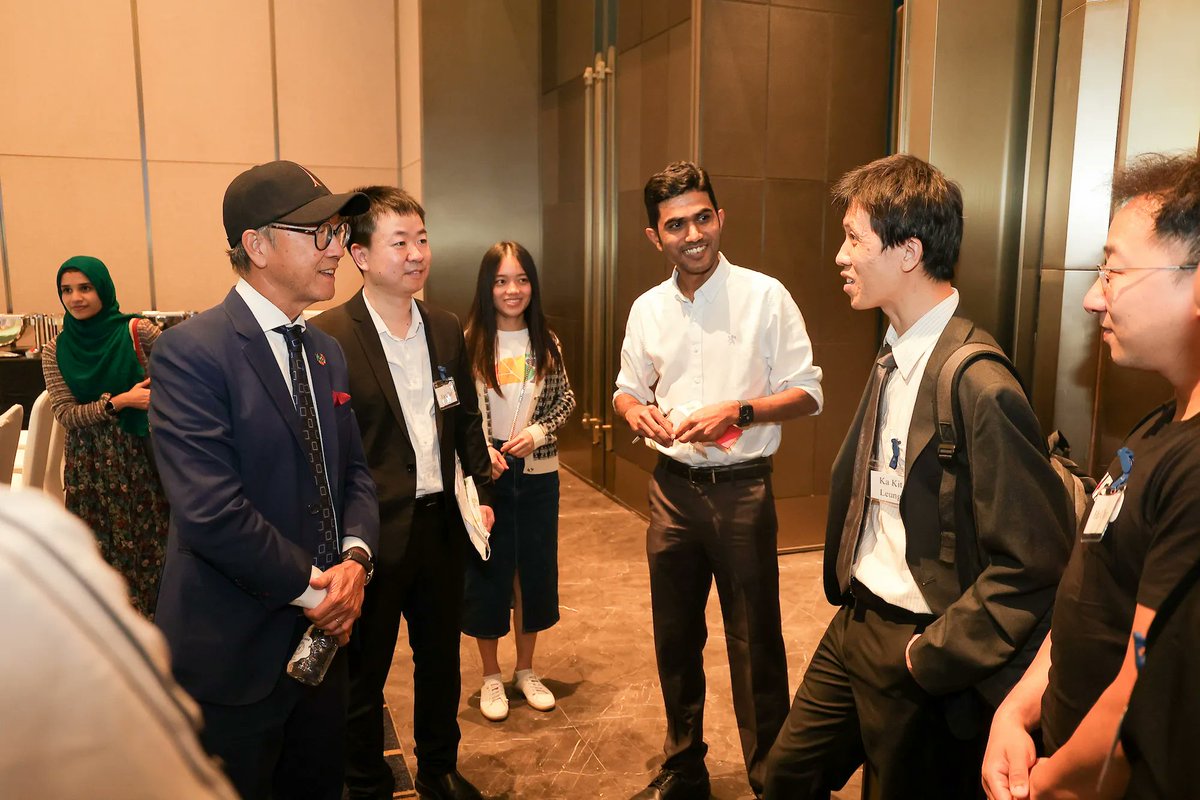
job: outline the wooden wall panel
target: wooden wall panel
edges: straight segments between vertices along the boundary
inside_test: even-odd
[[[281,157],[305,164],[332,164],[345,166],[399,168],[396,98],[396,28],[393,0],[359,0],[351,5],[335,0],[281,0],[276,7],[276,47]]]
[[[87,3],[47,0],[35,3],[6,2],[0,5],[0,108],[0,154],[140,159],[132,28],[129,0],[95,0]]]
[[[148,159],[161,160],[241,163],[252,164],[272,160],[274,152],[274,121],[272,91],[269,8],[266,0],[209,0],[203,3],[142,2],[138,4],[139,28]]]
[[[5,224],[14,310],[18,313],[62,313],[55,286],[55,273],[62,262],[73,255],[92,255],[104,261],[112,275],[123,311],[147,309],[150,298],[142,194],[142,170],[138,161],[12,156],[0,156],[0,172],[4,177]]]

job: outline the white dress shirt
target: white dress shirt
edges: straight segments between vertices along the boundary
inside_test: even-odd
[[[621,354],[621,368],[616,381],[616,394],[628,394],[644,404],[655,403],[675,424],[702,406],[729,400],[749,400],[796,388],[804,389],[816,402],[818,414],[823,402],[820,368],[813,364],[812,348],[801,313],[785,287],[773,277],[730,264],[722,254],[718,266],[690,301],[678,288],[675,271],[670,278],[641,295],[631,307]],[[669,457],[694,466],[725,466],[772,455],[779,447],[782,424],[771,422],[751,425],[727,452],[718,447],[686,443],[653,446]]]
[[[953,289],[951,295],[932,308],[901,336],[890,325],[884,339],[891,347],[897,366],[889,375],[880,403],[878,435],[876,439],[873,467],[903,479],[909,429],[918,392],[930,354],[958,306],[960,295]],[[893,605],[918,613],[932,613],[906,562],[906,530],[897,505],[872,499],[868,505],[867,515],[852,574],[874,594]]]
[[[416,462],[416,497],[443,491],[440,456],[435,416],[435,402],[430,355],[422,318],[415,300],[411,301],[411,318],[409,330],[403,338],[393,335],[364,292],[363,299],[380,339],[403,413],[407,431],[414,450]],[[470,388],[456,387],[456,391],[461,392]]]
[[[298,325],[306,329],[306,322],[302,314],[295,320],[288,319],[285,313],[242,278],[234,288],[245,302],[264,333],[291,395],[292,387],[287,341],[285,335],[273,329],[285,325]],[[291,604],[313,609],[324,599],[325,590],[313,589],[310,585],[301,596],[293,600]],[[346,537],[341,539],[335,512],[334,516],[335,534],[341,543],[338,551],[345,551],[352,547],[359,547],[370,555],[371,551],[364,541],[357,537]],[[324,461],[324,428],[319,414],[317,414],[318,428],[321,432],[322,456]],[[313,577],[320,575],[322,571],[314,565],[312,569]],[[312,395],[312,385],[306,370],[309,380],[309,390]],[[330,475],[326,466],[326,476]],[[306,357],[302,346],[302,353]]]

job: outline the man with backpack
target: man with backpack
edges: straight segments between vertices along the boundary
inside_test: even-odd
[[[1152,410],[1127,436],[1097,488],[1057,594],[1051,631],[1035,660],[995,714],[982,774],[988,795],[996,800],[1031,797],[1119,797],[1130,774],[1115,741],[1127,704],[1130,711],[1123,734],[1134,768],[1128,797],[1194,797],[1195,718],[1187,715],[1195,704],[1178,647],[1194,639],[1195,627],[1162,639],[1163,623],[1150,627],[1162,615],[1164,624],[1179,598],[1170,595],[1200,559],[1200,494],[1195,483],[1200,471],[1200,311],[1193,301],[1192,280],[1200,258],[1200,158],[1193,154],[1142,156],[1113,181],[1114,211],[1097,277],[1084,299],[1084,308],[1096,316],[1114,364],[1156,373],[1172,385],[1172,400]],[[1130,702],[1135,681],[1139,692]]]
[[[993,709],[1029,663],[1044,635],[1057,583],[1068,558],[1074,522],[1062,481],[1050,464],[1036,417],[1002,353],[966,361],[950,376],[957,434],[942,436],[934,400],[941,372],[964,344],[996,345],[988,334],[955,314],[960,297],[951,284],[962,235],[962,192],[937,169],[912,155],[894,155],[853,170],[837,182],[833,195],[845,208],[845,241],[837,257],[852,309],[881,309],[891,323],[858,410],[832,470],[824,576],[827,599],[840,607],[812,658],[787,719],[767,760],[765,799],[828,798],[865,761],[882,798],[967,798],[981,794],[978,773]]]

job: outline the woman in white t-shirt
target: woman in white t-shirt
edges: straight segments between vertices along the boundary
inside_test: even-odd
[[[491,558],[487,561],[468,559],[462,631],[477,639],[484,670],[479,706],[485,717],[496,722],[508,717],[509,704],[498,661],[498,641],[509,632],[510,613],[516,642],[515,689],[523,694],[531,707],[545,712],[555,707],[555,697],[532,669],[537,633],[558,623],[557,535],[559,502],[558,460],[555,431],[564,424],[575,405],[558,342],[545,323],[535,263],[527,250],[518,243],[506,241],[493,245],[484,255],[480,266],[475,300],[467,316],[466,339],[492,462],[494,524],[491,534]]]

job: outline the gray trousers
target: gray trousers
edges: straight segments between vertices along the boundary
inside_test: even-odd
[[[656,656],[667,718],[664,767],[692,775],[704,774],[703,716],[705,687],[702,653],[707,637],[705,609],[711,585],[715,579],[723,617],[736,719],[750,784],[756,795],[761,794],[765,759],[788,712],[789,700],[786,654],[781,628],[776,518],[770,476],[713,484],[695,484],[658,466],[649,487],[650,522],[647,540]]]

